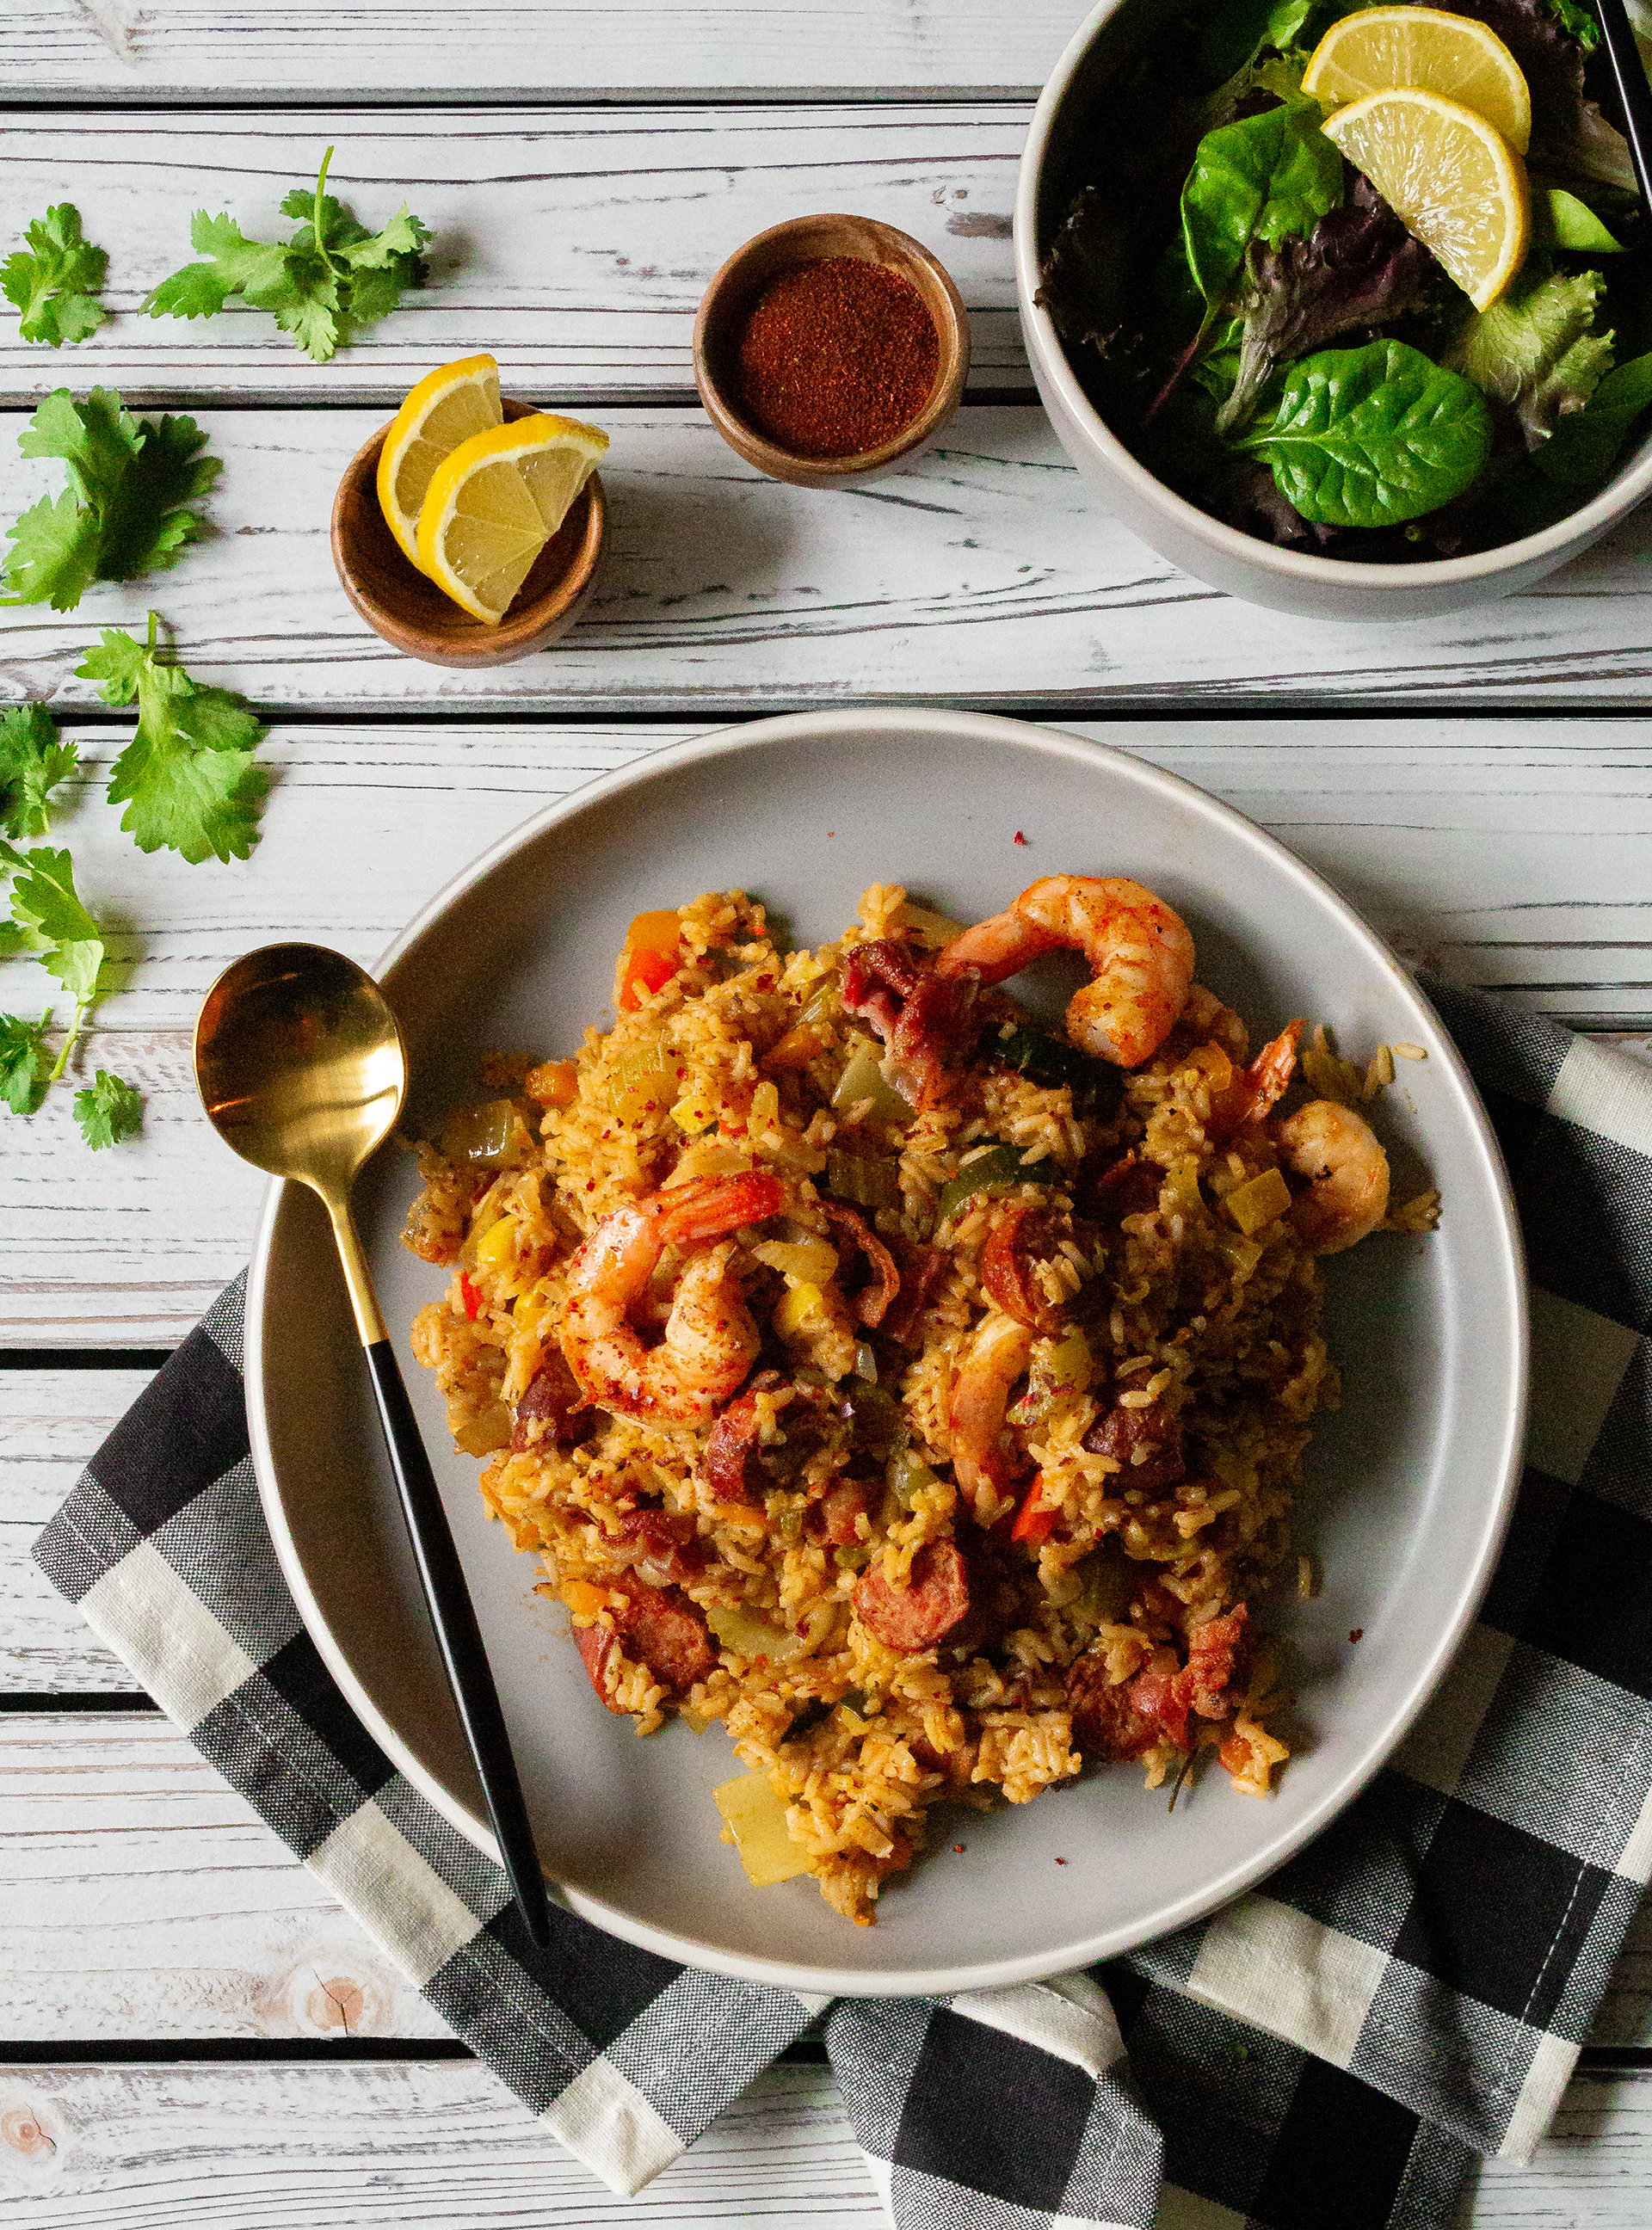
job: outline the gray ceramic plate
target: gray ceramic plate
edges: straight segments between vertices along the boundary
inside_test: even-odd
[[[613,958],[633,911],[731,885],[761,895],[798,940],[837,935],[869,880],[897,880],[957,918],[984,916],[1041,872],[1127,872],[1162,892],[1195,930],[1201,977],[1244,1013],[1258,1039],[1298,1013],[1334,1022],[1352,1050],[1404,1040],[1428,1048],[1383,1101],[1382,1126],[1416,1181],[1442,1187],[1442,1228],[1429,1238],[1378,1237],[1332,1265],[1332,1332],[1346,1396],[1314,1438],[1299,1530],[1325,1576],[1317,1601],[1269,1597],[1263,1623],[1287,1633],[1298,1651],[1300,1745],[1274,1797],[1259,1803],[1210,1771],[1171,1815],[1133,1768],[1104,1769],[1025,1808],[944,1816],[931,1853],[884,1897],[875,1929],[856,1929],[829,1911],[807,1880],[754,1891],[720,1834],[711,1790],[736,1769],[725,1736],[674,1725],[646,1742],[598,1705],[567,1636],[564,1614],[532,1593],[537,1566],[483,1517],[474,1460],[452,1453],[435,1388],[407,1356],[405,1325],[446,1284],[396,1239],[415,1176],[405,1156],[382,1156],[358,1196],[365,1238],[487,1639],[547,1872],[574,1909],[617,1934],[692,1963],[823,1993],[945,1992],[1038,1976],[1119,1952],[1206,1912],[1277,1866],[1357,1794],[1429,1695],[1477,1602],[1507,1513],[1523,1416],[1525,1334],[1520,1253],[1500,1163],[1475,1095],[1436,1019],[1394,958],[1326,886],[1269,838],[1204,794],[1127,756],[1004,719],[924,711],[855,711],[771,719],[664,751],[547,809],[480,860],[416,920],[380,964],[412,1053],[411,1128],[431,1129],[474,1090],[477,1057],[492,1047],[568,1053],[610,1004]],[[248,1387],[255,1465],[283,1566],[319,1648],[374,1736],[413,1782],[474,1843],[490,1848],[475,1784],[421,1608],[323,1219],[307,1193],[274,1188],[261,1227],[248,1302]]]

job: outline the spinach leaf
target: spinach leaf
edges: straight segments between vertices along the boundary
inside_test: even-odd
[[[1250,62],[1265,45],[1282,51],[1293,45],[1313,11],[1316,0],[1222,0],[1205,26],[1200,43],[1199,61],[1202,72],[1215,80],[1226,80]]]
[[[1181,200],[1183,235],[1189,267],[1207,303],[1214,307],[1225,298],[1254,240],[1274,245],[1289,235],[1310,232],[1318,218],[1340,204],[1343,196],[1342,157],[1320,129],[1319,104],[1297,100],[1208,132],[1199,143]]]
[[[1464,492],[1481,473],[1489,456],[1493,429],[1488,405],[1471,383],[1404,344],[1389,339],[1352,350],[1321,351],[1291,366],[1275,417],[1235,446],[1267,460],[1279,491],[1306,519],[1338,526],[1381,526],[1401,523],[1436,509]]]
[[[1574,491],[1593,491],[1609,479],[1620,451],[1637,420],[1652,403],[1652,354],[1648,352],[1618,366],[1602,377],[1585,408],[1562,417],[1550,438],[1536,453],[1533,461],[1548,480]]]
[[[1540,242],[1560,250],[1593,254],[1623,253],[1623,247],[1585,201],[1564,189],[1551,187],[1533,196],[1533,212],[1535,235]]]

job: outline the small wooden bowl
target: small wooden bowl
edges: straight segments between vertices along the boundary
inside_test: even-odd
[[[827,487],[870,478],[916,452],[928,443],[957,410],[971,361],[968,314],[956,287],[943,266],[916,241],[891,225],[846,214],[821,214],[785,222],[753,237],[727,260],[713,278],[699,306],[693,345],[695,380],[704,407],[720,433],[742,457],[771,476],[802,487]],[[939,358],[934,385],[924,407],[900,432],[874,449],[836,458],[803,457],[758,430],[741,412],[736,356],[741,332],[755,297],[778,274],[808,261],[848,255],[892,267],[913,284],[935,324]]]
[[[605,525],[605,498],[598,475],[590,475],[557,533],[541,552],[500,625],[490,628],[470,615],[408,562],[385,522],[376,490],[377,466],[388,424],[358,451],[339,482],[332,515],[331,548],[340,583],[357,612],[394,648],[428,662],[451,667],[481,667],[508,663],[548,647],[572,626],[591,589]],[[534,415],[534,406],[505,399],[502,410],[507,422]]]

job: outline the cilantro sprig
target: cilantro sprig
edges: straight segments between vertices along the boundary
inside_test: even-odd
[[[21,312],[20,332],[23,339],[57,345],[82,342],[96,331],[108,313],[95,298],[104,283],[107,265],[106,252],[82,238],[81,215],[74,205],[63,204],[48,208],[44,216],[32,221],[25,227],[26,247],[14,251],[0,267],[0,293]]]
[[[0,922],[0,958],[33,956],[74,1001],[74,1019],[49,1069],[44,1040],[53,1019],[49,1007],[37,1022],[0,1015],[0,1099],[14,1112],[27,1115],[35,1112],[51,1086],[62,1077],[103,985],[108,953],[105,934],[77,894],[68,850],[37,845],[24,852],[10,841],[0,841],[0,868],[11,874],[10,918]],[[87,1143],[96,1148],[133,1135],[142,1124],[142,1095],[123,1080],[99,1070],[93,1086],[77,1096],[74,1110]]]
[[[218,478],[222,461],[201,454],[208,436],[187,416],[139,421],[127,411],[116,390],[96,388],[78,404],[66,387],[46,396],[18,438],[24,456],[59,458],[67,465],[68,487],[59,499],[42,498],[12,524],[3,574],[12,603],[47,603],[60,612],[74,608],[94,579],[124,581],[172,564],[203,530],[202,521],[189,506],[206,495]]]
[[[113,1146],[136,1134],[142,1126],[143,1095],[121,1079],[99,1067],[93,1084],[76,1093],[72,1108],[86,1143],[94,1150]]]
[[[158,283],[141,306],[145,314],[194,318],[216,315],[234,296],[272,315],[315,362],[326,362],[358,331],[394,310],[404,287],[423,286],[427,274],[421,250],[434,235],[403,204],[380,230],[371,234],[324,187],[334,150],[329,146],[323,158],[314,190],[294,189],[281,202],[281,213],[299,221],[299,228],[286,242],[268,243],[248,239],[231,216],[197,209],[191,221],[191,244],[204,260],[184,266]]]
[[[137,732],[113,765],[107,793],[110,802],[128,805],[120,824],[143,852],[171,848],[193,865],[212,856],[223,862],[248,857],[258,835],[258,815],[270,778],[253,754],[266,729],[242,697],[221,687],[197,683],[157,646],[157,613],[150,611],[145,643],[122,629],[106,629],[77,669],[78,677],[100,682],[106,703],[139,705]]]
[[[76,770],[80,761],[75,745],[61,742],[55,722],[42,704],[33,702],[10,706],[0,717],[0,833],[10,839],[41,836],[49,832],[52,813],[50,792]]]

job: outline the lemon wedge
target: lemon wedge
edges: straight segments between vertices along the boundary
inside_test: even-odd
[[[377,493],[384,518],[403,552],[417,566],[417,519],[434,472],[447,455],[474,435],[500,425],[502,418],[497,363],[490,354],[478,354],[442,365],[427,375],[409,392],[384,440],[378,464]]]
[[[480,431],[459,445],[435,469],[419,515],[416,562],[464,609],[489,625],[499,623],[546,543],[556,532],[609,445],[608,436],[594,427],[553,414],[539,414]]]
[[[1333,113],[1322,127],[1346,158],[1360,170],[1413,235],[1427,246],[1480,311],[1500,300],[1525,258],[1529,235],[1529,190],[1524,163],[1502,135],[1474,110],[1424,89],[1404,87],[1374,92]]]
[[[1472,110],[1496,129],[1519,155],[1527,151],[1531,129],[1531,100],[1526,80],[1511,52],[1493,30],[1476,20],[1423,6],[1393,5],[1365,9],[1332,25],[1315,49],[1302,79],[1303,90],[1327,105],[1345,106],[1372,92],[1411,87],[1436,93]]]

